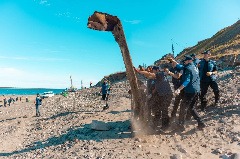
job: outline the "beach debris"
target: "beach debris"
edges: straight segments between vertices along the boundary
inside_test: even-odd
[[[108,131],[110,128],[108,124],[104,122],[95,120],[92,120],[91,127],[91,129],[103,131]]]
[[[122,24],[119,18],[116,16],[111,15],[107,13],[104,13],[95,11],[93,15],[89,17],[87,26],[91,29],[101,31],[111,31],[115,38],[115,40],[119,45],[120,49],[122,53],[123,59],[125,66],[128,80],[130,84],[131,88],[131,93],[132,93],[135,106],[133,112],[138,116],[140,121],[144,124],[144,120],[143,118],[144,116],[142,111],[144,107],[144,104],[137,80],[136,74],[133,66],[132,61],[129,50],[127,44]],[[135,110],[140,110],[139,115],[135,113],[139,112]]]

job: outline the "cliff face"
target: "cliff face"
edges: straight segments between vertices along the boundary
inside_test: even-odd
[[[194,53],[200,56],[201,58],[201,53],[207,50],[210,50],[213,56],[216,56],[220,54],[222,55],[227,54],[232,54],[238,52],[239,54],[240,50],[240,20],[239,20],[234,24],[221,30],[214,35],[210,38],[198,42],[198,44],[192,47],[188,47],[178,54],[177,58],[180,59],[182,59],[184,55],[189,55],[193,53]]]

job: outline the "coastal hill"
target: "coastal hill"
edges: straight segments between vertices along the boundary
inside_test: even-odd
[[[213,56],[219,56],[228,54],[239,53],[240,51],[240,20],[237,21],[237,22],[232,25],[222,29],[210,38],[203,40],[198,42],[198,44],[192,47],[185,48],[182,52],[180,52],[177,56],[178,59],[182,59],[184,55],[189,55],[193,53],[197,54],[197,55],[201,56],[201,53],[207,50],[210,50]]]

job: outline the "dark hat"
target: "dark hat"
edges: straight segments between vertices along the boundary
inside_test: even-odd
[[[206,51],[201,54],[210,54],[211,56],[211,52],[210,51]]]
[[[189,56],[194,57],[197,55],[194,53]]]
[[[107,81],[107,78],[104,78],[104,81]]]
[[[185,57],[184,61],[189,60],[193,60],[193,58],[191,56],[187,55],[185,55]]]
[[[36,94],[39,95],[39,93]]]
[[[160,68],[157,66],[153,66],[154,71],[155,70],[158,70]]]

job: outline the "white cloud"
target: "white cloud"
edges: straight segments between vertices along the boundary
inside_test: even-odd
[[[8,59],[21,60],[27,60],[27,58],[23,57],[12,57],[0,56],[0,59]]]
[[[47,3],[47,1],[45,0],[41,0],[40,3],[41,4]]]
[[[126,22],[132,24],[138,24],[142,21],[140,20],[134,20],[130,21],[124,20]]]

